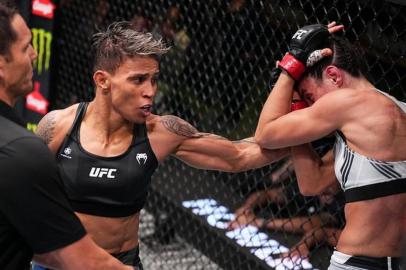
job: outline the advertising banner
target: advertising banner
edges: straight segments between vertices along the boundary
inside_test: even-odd
[[[23,111],[23,115],[27,123],[27,128],[30,130],[35,131],[38,121],[48,112],[49,106],[49,97],[50,91],[49,87],[50,81],[50,69],[53,33],[52,35],[55,4],[50,0],[31,0],[31,12],[28,23],[32,33],[32,44],[38,55],[37,59],[34,63],[34,88],[33,92],[26,96]]]

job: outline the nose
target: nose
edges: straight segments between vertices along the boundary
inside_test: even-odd
[[[33,63],[37,58],[38,55],[36,51],[33,47],[34,46],[30,45],[30,56]]]
[[[146,98],[153,99],[155,96],[157,91],[157,87],[156,83],[152,82],[146,85],[143,92],[143,96]]]

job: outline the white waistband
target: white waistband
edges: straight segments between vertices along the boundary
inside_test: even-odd
[[[331,260],[336,262],[340,264],[344,264],[353,256],[335,250],[332,255],[331,258]],[[388,270],[392,270],[392,257],[386,257],[387,259],[387,264]]]
[[[338,263],[343,264],[350,258],[353,256],[337,251],[334,251],[332,255],[331,259]]]

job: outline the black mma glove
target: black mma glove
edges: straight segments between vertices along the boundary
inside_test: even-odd
[[[330,34],[327,27],[321,24],[315,24],[313,25],[308,25],[301,28],[293,35],[290,42],[289,51],[283,58],[279,63],[278,66],[288,72],[291,77],[296,80],[299,80],[306,69],[307,63],[309,57],[313,52],[317,50],[322,49],[322,45],[327,38],[328,38]]]

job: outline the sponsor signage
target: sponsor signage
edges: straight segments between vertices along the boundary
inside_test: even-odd
[[[40,82],[34,82],[34,91],[27,95],[26,100],[26,108],[30,109],[30,110],[42,115],[45,115],[47,112],[49,103],[47,99],[43,96],[39,90],[40,88]]]
[[[32,14],[37,15],[37,16],[49,19],[53,19],[54,15],[55,5],[49,0],[33,0],[32,3]]]
[[[49,110],[49,93],[50,69],[52,53],[53,27],[53,21],[56,5],[50,0],[31,0],[31,14],[27,21],[32,33],[32,43],[33,47],[37,53],[37,58],[33,65],[34,73],[33,79],[34,81],[34,88],[33,92],[26,96],[22,114],[27,122],[27,128],[30,130],[35,131],[37,124],[40,120]]]
[[[32,36],[32,44],[38,55],[34,63],[34,69],[39,76],[44,72],[49,72],[51,53],[52,32],[44,29],[35,28],[31,28]]]

